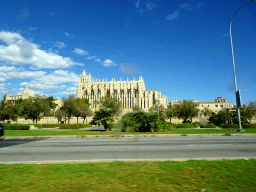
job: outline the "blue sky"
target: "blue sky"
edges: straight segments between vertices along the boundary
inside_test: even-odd
[[[107,0],[40,1],[30,0],[25,1],[13,0],[1,0],[0,12],[0,95],[22,93],[26,85],[35,90],[36,94],[58,97],[68,96],[70,94],[76,94],[78,79],[84,70],[92,75],[94,79],[105,79],[109,81],[113,78],[126,80],[137,79],[141,76],[145,79],[146,90],[160,90],[162,94],[168,97],[168,103],[172,100],[190,99],[204,101],[213,100],[220,95],[235,104],[233,72],[229,33],[229,23],[236,10],[247,1],[238,0],[178,1],[156,0],[123,0],[119,1]],[[256,1],[249,3],[242,9],[238,13],[234,19],[232,29],[235,58],[237,70],[237,81],[243,104],[256,99],[256,77],[255,73],[256,65]]]

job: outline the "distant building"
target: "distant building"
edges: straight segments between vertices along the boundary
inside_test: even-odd
[[[8,93],[5,98],[6,101],[11,101],[9,102],[15,103],[17,100],[22,99],[26,99],[33,98],[35,97],[34,92],[34,90],[29,89],[27,85],[26,89],[25,89],[23,94],[9,95]],[[57,109],[61,107],[62,105],[62,101],[60,99],[56,98],[53,98],[56,100],[53,102],[59,105],[55,108]],[[43,98],[48,98],[45,96],[43,96]]]
[[[196,107],[201,110],[205,108],[206,107],[213,111],[213,112],[217,113],[224,108],[228,108],[232,109],[233,105],[232,107],[231,101],[230,103],[227,99],[223,99],[222,97],[218,97],[214,100],[216,101],[201,101],[193,100],[193,103],[194,101]],[[173,105],[178,104],[182,101],[177,101],[177,99],[174,101],[169,102]]]
[[[11,95],[7,94],[5,99],[6,101],[10,101],[14,103],[15,103],[16,100],[23,99],[28,99],[32,97],[33,99],[34,95],[34,90],[29,89],[27,85],[26,89],[25,89],[23,94],[21,94]]]
[[[89,74],[88,79],[84,70],[82,75],[79,79],[77,91],[77,98],[84,98],[88,99],[91,104],[91,108],[95,108],[95,109],[99,107],[98,100],[103,97],[109,95],[107,96],[115,97],[122,102],[123,106],[122,106],[125,110],[129,110],[136,106],[143,108],[146,112],[152,105],[153,107],[154,100],[157,101],[165,107],[167,106],[168,102],[166,96],[161,95],[161,91],[153,90],[145,90],[145,83],[143,78],[139,76],[139,80],[135,80],[135,77],[133,80],[121,81],[116,81],[113,77],[111,81],[103,80],[99,80],[101,79],[95,81],[91,78],[91,74]]]

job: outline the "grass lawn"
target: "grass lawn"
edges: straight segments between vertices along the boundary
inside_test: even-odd
[[[175,161],[149,162],[122,162],[102,163],[68,164],[61,164],[21,165],[0,165],[0,181],[1,179],[0,191],[4,192],[15,191],[37,192],[38,191],[111,191],[173,191],[198,192],[203,191],[207,192],[226,191],[256,191],[256,160],[248,159],[250,160],[229,160],[217,161],[193,160],[181,162]]]
[[[105,132],[107,131],[92,131],[73,129],[64,129],[48,130],[44,130],[40,129],[38,130],[5,130],[5,132],[4,137],[17,136],[54,136],[61,135],[59,136],[66,135],[79,135],[83,136],[88,135],[107,135],[105,134],[115,135],[115,131]],[[138,133],[140,132],[132,132],[134,133],[128,132],[122,132],[121,135],[134,134],[223,134],[227,133],[231,134],[244,133],[256,133],[256,129],[243,129],[246,131],[242,132],[236,131],[236,129],[184,129],[180,128],[182,129],[173,129],[172,131],[164,132],[153,132],[155,133],[144,132]]]

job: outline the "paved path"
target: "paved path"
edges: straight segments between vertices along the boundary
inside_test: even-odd
[[[126,161],[135,160],[175,160],[196,159],[201,158],[205,159],[226,158],[256,158],[256,136],[242,136],[226,137],[220,136],[212,137],[201,135],[202,136],[186,137],[136,137],[138,136],[115,138],[108,137],[96,138],[67,138],[29,139],[5,139],[0,141],[0,163],[35,163],[58,162],[84,162],[126,160]]]

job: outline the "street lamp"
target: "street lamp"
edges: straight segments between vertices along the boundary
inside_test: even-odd
[[[160,99],[159,98],[157,99],[158,103],[158,117],[159,115],[159,105]]]
[[[253,0],[249,0],[237,10],[233,16],[230,23],[230,34],[231,48],[232,56],[233,68],[234,78],[235,88],[236,102],[237,110],[239,125],[239,131],[242,131],[241,120],[240,115],[240,111],[239,107],[241,107],[240,90],[237,90],[237,83],[235,71],[235,66],[234,53],[233,48],[232,35],[231,30],[232,22],[234,18],[234,17],[240,9],[241,9],[248,3],[252,1],[255,1]]]

